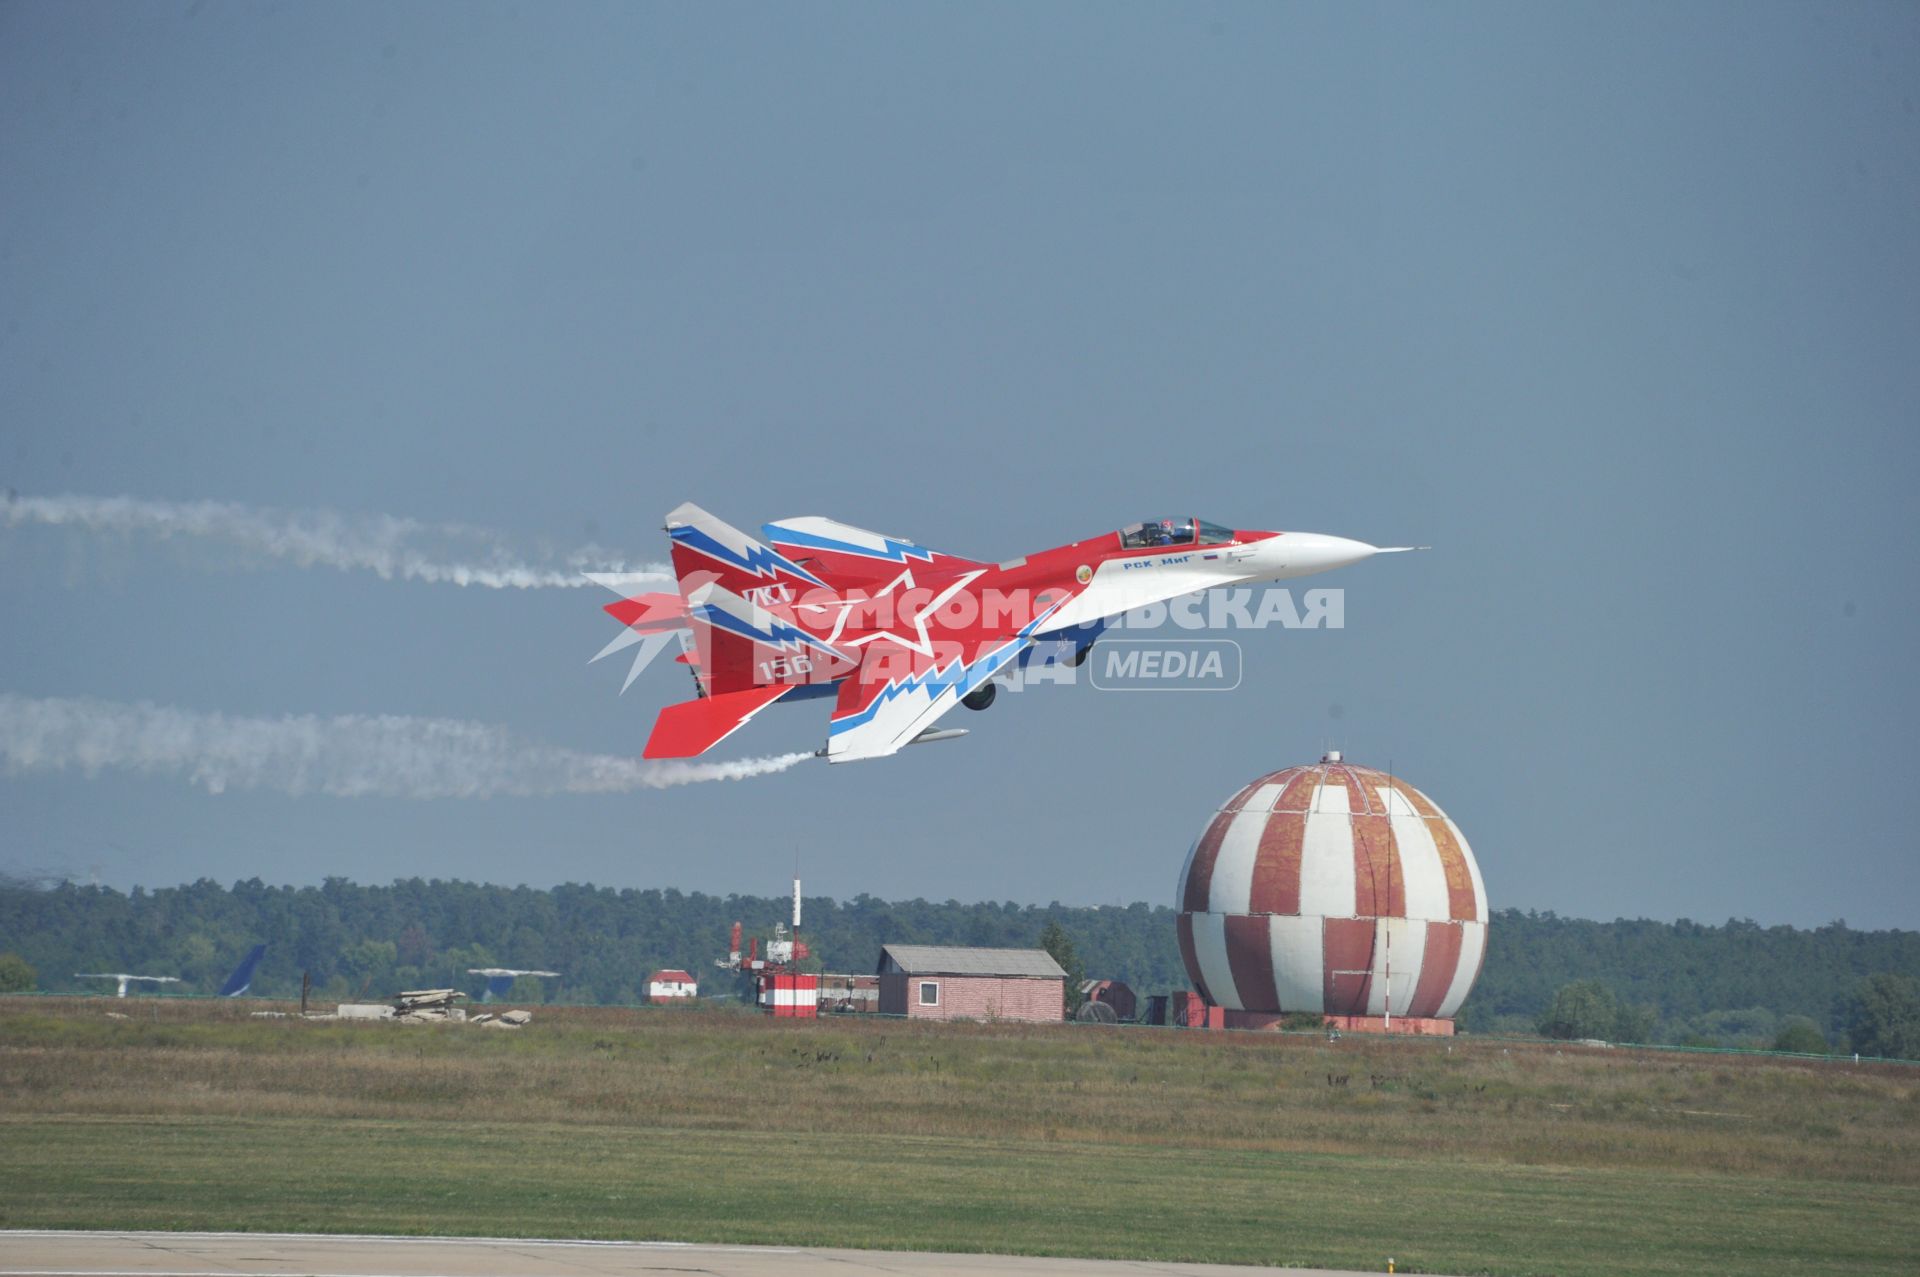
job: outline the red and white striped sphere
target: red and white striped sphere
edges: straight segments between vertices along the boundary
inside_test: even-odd
[[[1290,768],[1255,779],[1224,803],[1189,851],[1179,886],[1179,941],[1186,968],[1203,997],[1231,1011],[1452,1019],[1478,975],[1485,950],[1487,900],[1479,869],[1463,833],[1434,802],[1398,777],[1351,764],[1332,752],[1317,764]]]

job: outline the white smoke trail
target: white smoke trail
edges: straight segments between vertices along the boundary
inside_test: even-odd
[[[169,502],[123,497],[8,495],[0,511],[7,525],[37,524],[78,528],[92,532],[217,539],[304,567],[325,566],[345,570],[370,570],[381,577],[501,589],[587,586],[587,569],[625,571],[637,580],[671,580],[668,566],[652,562],[628,569],[617,556],[593,546],[530,564],[512,553],[497,536],[481,529],[455,524],[429,524],[406,518],[322,510],[288,511],[211,501]]]
[[[230,788],[349,797],[454,798],[618,793],[721,780],[737,780],[784,771],[813,756],[800,753],[725,762],[654,761],[575,751],[519,739],[502,727],[457,720],[386,716],[248,718],[86,698],[31,698],[0,692],[0,767],[9,773],[78,769],[90,776],[107,767],[184,778],[216,795]]]

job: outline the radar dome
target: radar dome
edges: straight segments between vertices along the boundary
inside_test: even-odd
[[[1290,1012],[1317,1013],[1352,1026],[1447,1034],[1479,971],[1485,954],[1487,902],[1481,874],[1466,838],[1440,807],[1405,780],[1328,754],[1317,764],[1287,768],[1255,779],[1226,801],[1206,825],[1188,853],[1177,894],[1179,943],[1187,971],[1202,997],[1225,1009],[1228,1025],[1264,1028]]]

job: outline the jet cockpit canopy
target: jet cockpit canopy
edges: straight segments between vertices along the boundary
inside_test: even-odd
[[[1121,530],[1119,534],[1123,549],[1164,548],[1197,544],[1204,545],[1229,544],[1237,539],[1233,529],[1191,517],[1177,517],[1136,523]]]

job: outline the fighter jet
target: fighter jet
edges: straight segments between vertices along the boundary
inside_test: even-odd
[[[1318,533],[1239,530],[1187,516],[1151,520],[998,564],[967,558],[813,515],[764,524],[758,540],[690,503],[666,517],[680,594],[633,594],[604,609],[627,628],[599,656],[639,642],[657,646],[678,631],[698,695],[661,711],[643,754],[655,760],[704,754],[772,703],[830,697],[833,706],[823,755],[832,763],[884,757],[910,744],[965,734],[933,725],[957,704],[983,710],[995,700],[998,682],[1037,657],[1076,666],[1113,619],[1137,608],[1213,588],[1279,581],[1316,574],[1400,550]]]

